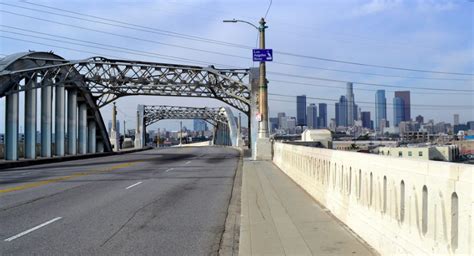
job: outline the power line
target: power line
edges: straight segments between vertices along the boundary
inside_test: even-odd
[[[354,71],[339,69],[334,69],[321,67],[304,65],[281,62],[275,61],[272,63],[274,63],[282,65],[298,67],[310,69],[325,70],[329,71],[346,73],[357,74],[376,76],[385,77],[399,78],[414,79],[430,80],[451,81],[472,81],[472,79],[449,78],[434,78],[428,77],[408,76],[392,75],[376,73],[366,72]]]
[[[269,12],[272,5],[272,0],[270,0],[269,6],[268,7],[264,16],[264,18],[265,20]]]
[[[94,46],[54,39],[37,36],[33,36],[36,38],[58,42],[82,46],[95,48],[112,51],[118,51],[130,54],[149,57],[154,57],[158,56],[164,59],[187,61],[193,63],[208,64],[215,64],[213,63],[207,62],[186,58],[177,57],[168,55],[159,54],[151,52],[135,50],[130,48],[121,47],[104,44],[83,40],[75,39],[68,37],[59,36],[46,33],[38,32],[30,30],[17,28],[15,27],[4,25],[0,25],[5,27],[49,36],[59,38],[63,38],[68,40],[84,42],[89,44],[100,45],[98,46]],[[472,90],[448,89],[437,88],[415,87],[405,87],[390,85],[374,84],[370,83],[358,82],[354,82],[356,83],[363,84],[386,87],[403,88],[415,89],[432,90],[467,92],[472,92]],[[299,75],[282,73],[274,72],[267,72],[270,74],[274,74],[278,75],[320,80],[336,82],[349,82],[340,80],[324,78],[303,76]],[[14,34],[31,37],[32,35],[21,33],[2,30],[1,31]],[[33,41],[28,41],[32,43],[38,43]],[[9,38],[15,40],[17,39],[11,38]],[[227,64],[222,66],[228,66]]]
[[[437,108],[452,108],[450,107],[457,108],[474,108],[474,106],[472,105],[438,105],[418,104],[410,104],[410,106],[430,107]],[[319,100],[323,100],[336,102],[340,101],[337,99],[326,98],[318,97],[314,97],[306,96],[306,98]],[[283,94],[269,93],[269,95],[283,97],[296,98],[296,95],[287,95]],[[375,105],[376,103],[375,102],[359,101],[358,102],[358,103],[362,103],[371,104]],[[395,104],[387,103],[385,104],[389,105],[393,105]]]
[[[292,84],[299,85],[313,87],[331,88],[334,89],[344,89],[348,88],[344,86],[328,85],[324,85],[308,83],[299,82],[283,80],[273,79],[272,78],[269,82],[283,83],[287,85],[294,85]],[[424,95],[428,94],[433,95],[466,95],[466,93],[445,93],[425,92],[410,92],[413,94],[417,94]],[[365,91],[376,92],[377,90],[378,89],[374,89],[358,88],[357,87],[352,89],[359,91]],[[388,92],[395,92],[395,90],[385,90]]]
[[[47,13],[55,15],[77,19],[114,26],[119,27],[137,30],[140,31],[175,37],[188,40],[199,41],[233,47],[248,49],[253,49],[251,47],[244,45],[207,38],[166,30],[125,22],[118,20],[110,19],[106,18],[82,13],[59,8],[51,6],[34,3],[26,1],[22,1],[23,3],[35,6],[39,6],[45,8],[59,11],[63,13],[69,13],[77,15],[115,23],[117,24],[108,23],[91,20],[72,16],[68,15],[60,14],[43,10],[36,9],[12,4],[0,3],[0,4],[12,6],[17,8],[26,9],[34,11]]]
[[[222,55],[230,57],[234,57],[247,60],[247,57],[237,55],[205,50],[173,44],[164,43],[152,40],[141,38],[109,32],[101,30],[93,29],[76,25],[49,20],[35,17],[2,10],[0,12],[5,12],[11,14],[39,20],[51,23],[82,29],[115,36],[125,38],[134,39],[132,40],[142,41],[174,47],[195,51],[215,54]],[[312,66],[301,65],[289,63],[281,62],[273,62],[277,64],[289,66],[294,66],[313,69],[318,69],[339,72],[352,73],[369,75],[378,76],[393,77],[413,79],[443,80],[460,81],[470,81],[465,79],[441,78],[411,77],[413,76],[398,76],[382,74],[362,72],[334,69],[325,68]],[[15,29],[26,30],[16,27],[1,25],[3,26]],[[61,36],[54,35],[48,34],[54,36],[60,37]]]
[[[140,38],[132,36],[114,33],[96,29],[89,28],[71,24],[60,22],[50,20],[17,13],[3,10],[0,10],[2,12],[10,14],[29,18],[39,20],[50,23],[59,24],[65,26],[77,28],[104,34],[111,35],[123,38],[133,39],[134,40],[147,42],[155,44],[163,45],[173,47],[189,50],[208,53],[213,54],[231,57],[239,58],[248,60],[249,58],[238,55],[228,54],[220,52],[213,51],[201,49],[179,45],[161,42],[144,38]]]
[[[77,45],[85,47],[89,47],[111,51],[118,51],[130,54],[148,57],[158,57],[175,61],[185,61],[202,64],[209,65],[215,63],[201,61],[185,58],[178,57],[169,55],[160,54],[152,52],[142,51],[124,47],[120,47],[106,44],[98,43],[90,41],[75,39],[68,37],[58,36],[46,33],[39,32],[23,29],[17,29],[23,31],[55,37],[59,38],[63,38],[69,40],[83,42],[89,44],[98,45],[100,46],[94,46],[77,43],[60,40],[52,38],[48,38],[35,35],[35,36],[30,35],[22,33],[8,31],[4,30],[0,30],[4,32],[19,35],[31,37],[57,42],[70,44]],[[15,27],[0,25],[0,26],[13,28]]]
[[[279,51],[274,51],[274,53],[290,56],[302,58],[311,59],[330,62],[340,63],[354,65],[379,68],[388,69],[417,72],[428,73],[442,74],[453,75],[470,76],[474,76],[474,74],[472,73],[451,72],[443,71],[426,70],[407,68],[381,65],[362,63],[349,61],[332,59],[313,56],[305,55],[294,53]]]
[[[277,72],[273,72],[269,71],[266,73],[281,76],[293,77],[307,79],[318,80],[343,83],[352,82],[358,84],[359,84],[382,87],[402,88],[411,89],[425,90],[444,91],[449,91],[454,92],[452,91],[463,92],[474,92],[474,90],[460,89],[440,88],[418,87],[411,86],[409,87],[403,86],[399,86],[384,84],[375,83],[371,83],[356,81],[348,81],[328,78],[318,77],[300,75]]]
[[[456,110],[458,109],[446,108],[438,108],[420,107],[413,107],[413,109],[422,110],[427,110],[446,111],[451,111]],[[269,101],[281,102],[295,104],[296,102],[297,101],[286,100],[273,98],[269,98]],[[375,106],[373,105],[358,104],[358,106],[363,106],[364,108],[375,109]],[[322,100],[320,101],[326,102],[328,102],[324,100]]]
[[[91,17],[95,19],[104,20],[124,25],[120,25],[107,23],[61,14],[16,5],[3,3],[0,4],[41,12],[49,13],[55,15],[99,23],[131,29],[140,30],[136,28],[141,28],[141,31],[148,32],[155,31],[153,32],[158,32],[163,35],[172,36],[179,36],[186,39],[192,40],[196,40],[204,42],[245,49],[252,49],[248,46],[217,40],[195,36],[164,30],[144,26],[96,16],[81,13],[35,3],[24,1],[24,3],[32,5],[41,6],[41,7],[60,11],[82,16]],[[428,73],[445,74],[454,75],[473,76],[474,74],[470,73],[439,71],[416,69],[382,65],[370,64],[325,58],[281,51],[275,51],[275,53],[290,56],[303,58],[316,59],[316,60],[334,62],[355,65],[388,69]],[[280,63],[284,65],[289,63]],[[271,3],[267,11],[270,9]],[[417,80],[421,78],[413,78]],[[424,79],[430,79],[429,77]]]

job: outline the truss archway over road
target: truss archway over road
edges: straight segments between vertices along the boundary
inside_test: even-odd
[[[137,133],[135,137],[137,139],[135,146],[140,147],[144,146],[146,127],[161,120],[170,119],[201,119],[208,122],[214,126],[214,144],[221,145],[231,145],[236,146],[238,143],[240,134],[233,114],[230,108],[226,107],[217,107],[213,108],[205,107],[200,108],[196,107],[175,106],[161,105],[139,105],[137,112]]]
[[[250,73],[248,69],[217,69],[213,67],[205,67],[103,58],[95,57],[83,60],[68,60],[49,52],[28,52],[9,55],[0,60],[0,98],[6,97],[6,118],[5,155],[8,160],[18,160],[18,135],[19,129],[18,118],[19,93],[25,93],[25,158],[35,158],[37,154],[36,149],[36,93],[41,92],[41,99],[38,103],[41,107],[41,155],[45,157],[56,155],[94,153],[98,151],[111,151],[112,149],[99,108],[104,106],[121,97],[133,95],[144,95],[215,98],[245,113],[250,116],[253,95],[250,86]],[[54,132],[56,141],[53,152],[51,136]],[[52,106],[55,107],[55,118],[52,118]],[[66,142],[67,150],[63,146]]]

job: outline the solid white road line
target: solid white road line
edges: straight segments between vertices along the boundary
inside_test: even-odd
[[[9,238],[8,238],[3,241],[9,242],[14,240],[27,234],[45,226],[54,222],[58,220],[62,219],[62,217],[57,217],[53,219],[37,226],[25,231],[18,234]]]
[[[184,164],[188,165],[187,164],[191,163],[191,161],[188,161]]]
[[[174,170],[174,168],[170,168],[165,171],[166,172],[168,172]]]
[[[128,189],[129,189],[142,183],[143,182],[138,182],[134,184],[127,187],[125,188]]]

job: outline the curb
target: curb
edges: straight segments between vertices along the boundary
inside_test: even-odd
[[[148,150],[153,148],[151,147],[145,147],[147,148],[136,149],[124,151],[96,153],[92,154],[91,153],[82,155],[74,155],[70,156],[56,157],[37,159],[26,160],[10,161],[5,161],[0,163],[0,172],[9,169],[13,168],[30,166],[61,162],[86,159],[93,158],[104,157],[114,155],[118,155],[143,151]]]

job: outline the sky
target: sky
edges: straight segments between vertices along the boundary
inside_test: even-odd
[[[267,12],[266,47],[278,52],[297,54],[305,57],[274,53],[274,62],[267,63],[270,116],[275,116],[279,111],[291,116],[296,116],[296,95],[306,94],[308,98],[307,103],[328,103],[328,118],[334,118],[334,103],[345,91],[345,81],[354,82],[355,101],[363,111],[369,111],[374,119],[375,89],[386,89],[388,119],[393,120],[393,90],[411,90],[412,118],[420,114],[427,120],[453,122],[453,114],[460,114],[460,122],[474,121],[474,1],[465,0],[273,0],[269,10],[269,0],[179,0],[134,1],[124,0],[92,1],[86,0],[52,1],[40,0],[34,1],[0,1],[0,56],[31,50],[38,51],[51,51],[67,59],[85,59],[93,56],[116,57],[165,63],[194,64],[152,56],[147,56],[66,43],[81,40],[212,63],[217,67],[234,66],[246,68],[259,65],[251,60],[251,50],[207,43],[100,23],[105,21],[81,15],[86,14],[137,25],[255,47],[257,42],[257,30],[243,23],[222,23],[223,19],[242,19],[256,24]],[[126,121],[129,128],[134,128],[136,108],[138,104],[195,106],[221,106],[225,103],[213,99],[146,96],[132,96],[117,99],[118,119]],[[322,60],[317,58],[418,70],[440,71],[444,73],[421,72],[359,65]],[[178,129],[178,120],[158,122],[150,128]],[[247,57],[241,58],[184,49],[163,44],[170,44]],[[0,132],[4,132],[5,99],[0,97]],[[100,109],[106,122],[111,119],[111,104]],[[134,37],[142,40],[131,39],[97,32],[89,29]],[[35,31],[74,39],[70,40],[51,36],[34,34]],[[62,12],[48,7],[58,8],[79,13]],[[193,122],[185,120],[184,125],[191,128]],[[342,82],[333,82],[316,78],[333,79]],[[51,41],[44,38],[59,39],[64,42]],[[80,20],[73,17],[86,18],[93,21]],[[75,28],[64,24],[83,27],[88,29]],[[61,24],[44,21],[37,18],[50,20]],[[461,73],[469,75],[457,75],[445,73]]]

